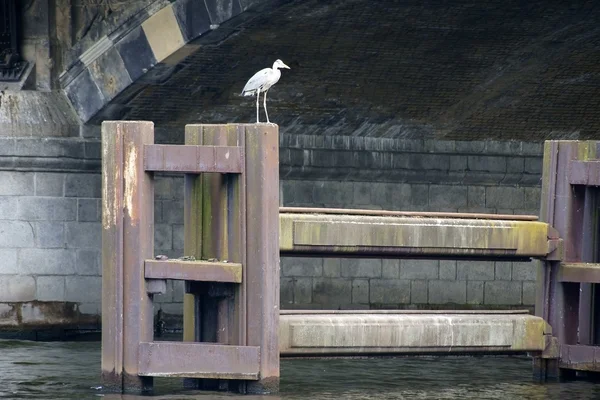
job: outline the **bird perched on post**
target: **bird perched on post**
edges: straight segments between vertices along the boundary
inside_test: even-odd
[[[253,75],[246,84],[241,94],[244,96],[256,95],[257,99],[256,105],[257,111],[257,123],[259,123],[259,97],[261,92],[264,92],[264,100],[263,104],[267,120],[267,123],[270,123],[266,106],[266,100],[267,92],[274,84],[278,82],[281,76],[281,72],[279,68],[291,69],[278,58],[274,63],[272,68],[264,68]]]

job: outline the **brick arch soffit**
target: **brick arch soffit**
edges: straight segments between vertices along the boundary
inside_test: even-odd
[[[147,73],[155,66],[173,56],[187,44],[203,35],[216,29],[223,23],[237,16],[252,8],[260,7],[262,3],[271,3],[271,0],[172,0],[168,5],[153,12],[150,6],[142,10],[111,33],[102,37],[90,48],[79,57],[77,61],[61,74],[59,79],[61,87],[75,110],[82,123],[87,123],[117,96]],[[222,3],[227,3],[225,8]]]

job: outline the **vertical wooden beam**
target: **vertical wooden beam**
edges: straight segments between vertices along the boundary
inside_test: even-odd
[[[598,206],[595,194],[597,189],[590,187],[585,187],[582,205],[583,209],[582,220],[580,228],[582,238],[581,249],[581,258],[582,262],[587,262],[594,263],[598,261],[596,256],[597,246],[597,211]],[[594,322],[593,314],[594,292],[594,284],[588,283],[581,283],[580,290],[579,313],[579,334],[578,343],[585,345],[594,345],[594,340],[593,328]]]
[[[247,217],[246,210],[246,193],[245,178],[246,172],[245,155],[242,163],[244,169],[241,175],[237,174],[229,174],[225,177],[228,179],[228,191],[227,195],[228,201],[227,217],[228,225],[227,229],[228,235],[228,253],[231,261],[243,264],[242,275],[242,283],[235,287],[233,319],[231,322],[232,330],[229,339],[231,343],[244,346],[247,345],[246,316],[247,273],[246,262],[246,221]],[[238,124],[230,124],[228,127],[228,144],[242,147],[242,155],[245,154],[245,126]]]
[[[102,309],[102,378],[104,386],[110,390],[139,392],[151,388],[152,379],[138,377],[138,343],[151,341],[153,336],[153,312],[151,299],[147,293],[144,275],[144,259],[152,258],[154,229],[152,177],[143,169],[143,145],[153,143],[153,123],[147,122],[104,121],[102,126],[103,165],[102,172],[102,198],[103,202],[102,235],[103,290]]]
[[[199,259],[202,254],[202,199],[203,191],[202,186],[203,178],[203,174],[185,174],[184,179],[184,254],[187,256],[193,256]],[[183,327],[183,340],[190,342],[200,340],[196,336],[197,331],[196,326],[199,322],[196,313],[198,298],[192,293],[184,293]],[[201,125],[188,125],[185,129],[185,145],[203,145]]]
[[[202,259],[203,237],[203,188],[204,174],[185,174],[184,179],[184,255]],[[186,282],[186,291],[184,295],[183,326],[183,340],[189,342],[200,341],[202,310],[201,296],[196,292],[192,291],[192,286],[197,286],[192,282]],[[202,125],[185,125],[185,145],[203,145]],[[200,386],[201,380],[192,378],[184,378],[183,383],[184,387],[196,389]]]
[[[123,133],[118,124],[114,122],[102,122],[102,314],[101,377],[103,386],[109,390],[121,391],[123,384],[122,376],[123,366],[123,261],[122,257],[123,251]]]
[[[558,141],[546,141],[544,145],[541,198],[540,211],[540,221],[547,222],[550,226],[554,226],[555,198],[557,180],[556,176],[558,165]],[[539,264],[537,277],[535,314],[548,322],[549,304],[549,295],[551,262],[543,262]]]
[[[596,157],[596,144],[590,141],[547,141],[545,145],[542,187],[541,220],[548,223],[557,229],[565,245],[564,262],[581,262],[590,255],[590,227],[586,227],[586,221],[591,215],[589,208],[591,199],[583,187],[571,186],[568,179],[569,173],[569,162],[573,160],[587,160]],[[591,287],[583,286],[578,283],[559,283],[558,279],[559,261],[543,262],[543,267],[538,273],[538,291],[536,299],[536,314],[544,318],[553,329],[553,335],[557,338],[559,345],[571,345],[589,341],[589,314],[582,320],[582,316],[588,313],[591,306]],[[538,359],[535,364],[538,369],[537,373],[545,377],[557,377],[561,375],[572,375],[572,370],[558,370],[558,362]],[[580,332],[582,327],[585,332]],[[551,365],[553,370],[548,369]]]
[[[153,176],[144,170],[143,157],[143,146],[154,142],[153,122],[135,122],[116,122],[117,126],[123,133],[123,163],[124,227],[123,231],[124,245],[123,261],[124,269],[123,282],[124,298],[124,343],[123,362],[124,374],[123,379],[124,391],[140,392],[152,388],[152,378],[138,376],[138,343],[153,341],[153,302],[147,292],[144,274],[144,260],[153,257],[154,228],[153,201]]]
[[[185,252],[198,258],[226,260],[243,263],[242,236],[244,219],[240,216],[244,209],[242,202],[243,197],[242,178],[237,174],[204,173],[200,176],[187,175],[186,180],[185,210],[186,234]],[[245,345],[245,311],[244,292],[241,285],[210,283],[189,285],[195,291],[184,296],[184,340],[189,341],[213,341],[226,344]],[[236,125],[187,125],[186,130],[186,145],[204,145],[243,146],[243,131]],[[184,384],[189,387],[198,386],[187,379]],[[210,382],[201,382],[201,386],[209,388]]]
[[[247,344],[261,347],[260,369],[260,381],[248,383],[248,392],[277,392],[279,387],[279,359],[278,336],[279,310],[279,158],[278,126],[269,124],[245,124],[246,192],[247,233],[246,237],[247,323]]]

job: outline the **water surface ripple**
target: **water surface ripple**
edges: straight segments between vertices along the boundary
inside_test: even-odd
[[[275,400],[342,399],[355,400],[428,399],[600,399],[600,385],[584,381],[540,384],[531,380],[531,360],[524,357],[499,357],[453,358],[392,358],[374,359],[282,360],[281,376],[281,394],[274,396],[245,396],[182,390],[178,379],[156,379],[156,395],[151,399],[170,400],[214,399],[227,400]],[[83,399],[126,400],[150,400],[145,396],[123,395],[104,393],[99,389],[100,359],[100,342],[39,342],[0,340],[0,399],[47,399],[66,400]]]

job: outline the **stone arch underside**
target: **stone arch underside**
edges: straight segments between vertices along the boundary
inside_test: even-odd
[[[78,56],[59,77],[60,84],[82,122],[86,123],[117,96],[158,64],[165,62],[170,63],[168,57],[183,57],[191,50],[184,48],[188,42],[217,28],[222,23],[242,14],[250,8],[259,6],[267,0],[156,0],[139,9],[112,32],[101,36],[96,31],[94,36],[99,36],[95,43],[90,46],[85,40],[78,44],[88,46],[83,52],[78,48],[73,49]],[[102,27],[91,25],[97,30]],[[248,12],[245,17],[252,16]]]
[[[254,99],[238,96],[245,82],[256,70],[268,66],[279,57],[293,69],[284,71],[281,81],[268,93],[270,116],[283,133],[401,139],[513,140],[538,142],[550,138],[594,138],[600,126],[600,98],[597,94],[600,78],[600,7],[594,2],[581,0],[570,4],[544,1],[521,2],[517,1],[408,2],[355,0],[339,1],[298,0],[257,4],[206,34],[195,34],[211,27],[194,2],[186,2],[186,13],[177,1],[153,17],[173,21],[152,34],[166,38],[169,26],[181,29],[181,37],[161,51],[165,58],[146,73],[140,66],[128,69],[129,59],[148,60],[160,50],[148,48],[148,21],[125,36],[101,58],[66,89],[72,102],[83,98],[90,108],[76,107],[83,120],[95,123],[105,119],[141,119],[155,121],[161,140],[180,143],[185,123],[254,122],[255,114]],[[103,69],[110,55],[119,53],[121,61]],[[184,16],[199,26],[193,33],[182,23]],[[96,93],[88,88],[91,78],[99,89]],[[124,80],[110,81],[125,75]]]

